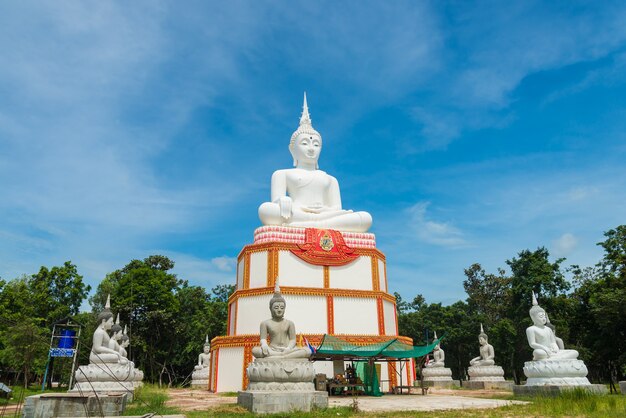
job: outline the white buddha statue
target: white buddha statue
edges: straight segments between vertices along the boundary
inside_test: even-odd
[[[551,359],[555,360],[562,359],[577,359],[579,353],[575,350],[570,350],[561,348],[558,343],[555,335],[552,329],[546,325],[548,320],[545,310],[538,305],[537,298],[533,291],[532,298],[532,306],[529,313],[534,325],[527,328],[526,333],[529,346],[534,349],[533,354],[533,360],[540,360]]]
[[[126,364],[127,360],[121,356],[118,351],[109,347],[110,339],[107,331],[111,329],[113,325],[113,314],[110,309],[110,297],[108,295],[104,310],[98,315],[98,326],[94,332],[92,340],[92,349],[90,355],[90,363],[117,363]]]
[[[271,183],[271,202],[265,202],[259,208],[259,215],[261,222],[265,225],[282,225],[298,227],[309,227],[335,229],[341,231],[364,232],[368,230],[373,222],[370,213],[342,209],[339,185],[336,179],[318,168],[318,161],[322,146],[322,139],[320,134],[313,128],[308,109],[305,92],[303,110],[298,129],[292,135],[289,148],[294,160],[295,168],[275,171],[272,176]]]
[[[118,312],[115,323],[112,326],[110,330],[111,332],[111,336],[108,345],[109,348],[121,353],[120,348],[120,344],[123,332],[123,330],[120,324],[120,317]],[[127,356],[122,356],[125,357]]]
[[[479,339],[480,349],[480,356],[473,358],[470,362],[470,366],[491,366],[495,365],[495,352],[493,346],[488,343],[488,337],[484,330],[481,322],[480,329]]]
[[[198,363],[194,368],[194,370],[201,370],[210,366],[211,355],[210,354],[210,345],[209,340],[207,334],[206,339],[203,348],[203,352],[199,354],[198,359]]]
[[[439,343],[434,347],[433,354],[433,361],[432,361],[425,365],[425,367],[430,368],[445,367],[445,352],[441,348]],[[434,335],[434,339],[437,340],[437,335],[435,330]]]
[[[286,303],[280,292],[279,284],[276,284],[274,294],[269,303],[272,318],[261,322],[260,327],[260,347],[254,347],[251,352],[255,358],[266,358],[270,357],[279,358],[307,358],[312,354],[308,347],[304,347],[300,348],[296,347],[296,335],[295,326],[293,322],[284,318],[285,309]]]

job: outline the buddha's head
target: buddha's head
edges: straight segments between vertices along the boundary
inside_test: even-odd
[[[269,303],[269,305],[273,320],[274,319],[281,319],[284,317],[286,302],[281,293],[278,284],[276,284],[274,294]]]
[[[210,350],[210,344],[206,344],[203,346],[203,350],[204,354],[209,354]]]
[[[478,339],[480,345],[482,346],[488,344],[488,336],[484,331],[482,323],[481,322],[480,333]]]
[[[124,348],[128,347],[130,342],[129,341],[129,337],[125,334],[121,336],[120,341],[120,346]]]
[[[110,329],[113,334],[113,338],[117,340],[121,338],[123,330],[120,324],[120,319],[119,314],[118,312],[117,317],[115,323],[112,325]]]
[[[538,305],[538,302],[535,294],[533,291],[532,298],[533,298],[532,302],[532,306],[529,311],[530,316],[535,326],[543,327],[547,321],[547,315],[544,309]]]
[[[108,295],[103,311],[98,314],[97,320],[98,324],[102,325],[105,330],[110,330],[113,324],[113,314],[110,309],[110,295]]]
[[[298,129],[292,134],[289,146],[289,149],[294,161],[294,166],[298,166],[299,163],[304,163],[308,165],[313,165],[318,169],[318,161],[322,146],[322,139],[320,134],[312,126],[312,122],[309,115],[305,92],[304,99],[303,110]]]

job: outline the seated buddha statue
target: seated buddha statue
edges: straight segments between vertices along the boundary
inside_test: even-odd
[[[493,346],[488,343],[488,337],[483,328],[482,323],[480,329],[479,339],[480,349],[480,356],[473,358],[470,362],[470,366],[491,366],[495,365],[495,352]]]
[[[116,350],[109,348],[110,338],[107,331],[111,329],[113,325],[113,314],[110,309],[110,297],[108,295],[104,310],[97,316],[98,325],[93,335],[92,342],[92,349],[90,355],[90,363],[119,363],[126,364],[127,360],[121,356],[119,352]]]
[[[547,315],[544,309],[539,306],[537,300],[536,296],[533,291],[532,308],[528,311],[534,324],[526,329],[526,333],[528,342],[533,351],[533,360],[544,360],[548,359],[553,360],[577,359],[579,353],[575,350],[560,348],[555,335],[552,329],[546,325],[547,321]]]
[[[445,352],[441,348],[439,342],[434,348],[433,353],[432,351],[433,357],[433,361],[428,362],[424,367],[430,368],[445,367]],[[435,341],[437,338],[436,331],[434,334]]]
[[[207,334],[206,339],[203,348],[203,352],[199,354],[198,359],[198,363],[194,368],[194,370],[201,370],[210,366],[211,355],[210,354],[210,344],[208,339],[208,335]]]
[[[285,309],[286,303],[280,292],[279,284],[276,284],[274,294],[269,303],[272,318],[261,322],[260,327],[260,347],[254,347],[251,352],[255,358],[308,358],[311,354],[309,347],[296,347],[296,335],[295,326],[293,322],[284,318]]]
[[[259,208],[259,215],[261,222],[265,225],[281,225],[299,227],[309,227],[335,229],[341,231],[364,232],[368,230],[373,222],[370,214],[366,212],[356,212],[342,209],[339,185],[336,178],[318,169],[318,161],[322,146],[322,137],[313,127],[309,114],[305,93],[304,99],[303,110],[298,129],[292,134],[289,149],[293,157],[295,168],[279,170],[273,173],[271,180],[271,201],[263,203]]]

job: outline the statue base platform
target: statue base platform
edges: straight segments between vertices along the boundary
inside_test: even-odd
[[[433,367],[429,368],[422,368],[421,373],[422,378],[425,382],[432,381],[452,381],[452,372],[450,368],[440,367]]]
[[[526,385],[514,385],[513,388],[514,395],[519,396],[558,396],[564,392],[581,389],[590,393],[597,394],[605,394],[609,392],[605,385],[599,384],[590,384],[575,386],[577,385]]]
[[[469,380],[471,381],[465,381],[462,383],[462,387],[467,389],[480,390],[501,390],[512,391],[513,389],[514,383],[510,381],[475,381]]]
[[[526,361],[523,369],[527,379],[526,386],[572,386],[591,385],[586,377],[588,373],[586,366],[582,360],[556,360],[546,359],[548,360]]]
[[[470,366],[468,369],[468,374],[470,378],[469,382],[504,382],[504,371],[501,366],[494,365],[492,366]]]
[[[68,392],[69,393],[47,393],[26,397],[22,416],[26,418],[78,417],[85,416],[122,416],[126,406],[127,398],[126,394],[115,394],[107,395],[101,394],[96,397],[93,392],[84,394]]]
[[[192,375],[191,387],[203,388],[208,390],[209,380],[209,367],[204,368],[199,370],[195,370]]]
[[[250,363],[247,369],[247,373],[249,380],[247,392],[255,391],[298,392],[303,392],[316,391],[313,382],[316,372],[312,362],[308,358],[294,359],[289,359],[270,357],[268,358],[259,358]]]
[[[461,383],[459,380],[455,380],[449,379],[451,380],[423,380],[423,387],[444,388],[450,388],[461,387]],[[416,387],[420,387],[420,382],[416,381]]]
[[[291,391],[287,392],[271,391],[245,391],[238,393],[237,404],[254,413],[288,413],[294,411],[300,411],[309,412],[315,409],[324,409],[328,407],[328,394],[324,391]]]
[[[73,388],[68,392],[72,393],[77,392],[83,394],[87,393],[106,394],[123,393],[127,394],[128,401],[132,403],[135,388],[142,385],[143,372],[133,368],[132,364],[92,364],[78,367],[75,373],[75,379],[76,383]]]
[[[619,381],[620,391],[622,395],[626,395],[626,381]]]

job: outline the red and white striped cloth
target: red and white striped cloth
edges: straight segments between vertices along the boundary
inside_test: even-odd
[[[284,242],[289,243],[304,244],[305,240],[305,228],[280,226],[263,226],[258,228],[254,232],[254,244],[258,244],[272,242]],[[343,237],[345,244],[353,248],[376,248],[375,235],[370,233],[344,232],[340,231]]]

